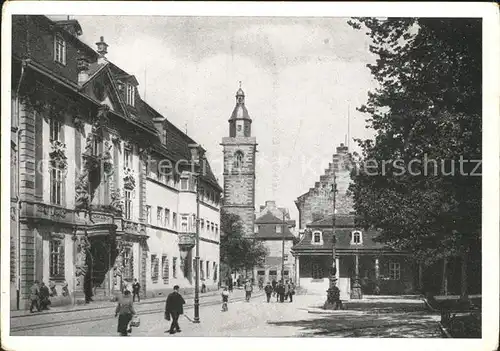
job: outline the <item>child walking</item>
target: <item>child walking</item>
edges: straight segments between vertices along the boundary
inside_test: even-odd
[[[228,305],[229,292],[227,287],[225,287],[221,295],[222,295],[222,311],[224,312],[228,311]]]

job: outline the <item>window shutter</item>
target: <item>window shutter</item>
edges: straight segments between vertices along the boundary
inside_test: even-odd
[[[168,256],[164,255],[163,257],[162,255],[162,274],[163,282],[166,284],[170,283],[169,282],[169,263]]]

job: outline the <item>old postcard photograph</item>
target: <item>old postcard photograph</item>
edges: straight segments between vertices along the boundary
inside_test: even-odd
[[[195,347],[224,349],[315,348],[391,348],[489,350],[498,348],[499,190],[499,11],[494,4],[469,3],[459,4],[300,3],[42,2],[4,4],[2,34],[2,347],[8,350],[88,348],[94,337],[99,348]]]

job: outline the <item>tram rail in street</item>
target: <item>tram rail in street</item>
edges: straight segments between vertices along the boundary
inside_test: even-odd
[[[79,324],[110,319],[115,319],[114,313],[100,316],[95,316],[83,317],[72,319],[67,319],[55,321],[36,323],[12,327],[10,328],[10,332],[18,332],[39,329],[43,329],[62,326],[74,324]],[[137,311],[137,315],[146,315],[163,312],[165,308],[155,308],[141,311]],[[199,303],[200,307],[217,305],[222,303],[219,299]],[[244,297],[239,298],[234,298],[230,303],[245,301]],[[185,309],[194,309],[194,304],[185,305]],[[158,303],[163,303],[163,301],[157,301],[153,302],[149,302],[149,304]],[[113,306],[102,308],[102,309],[109,308],[114,310],[115,306]],[[252,297],[258,297],[264,294],[257,294]],[[79,310],[70,311],[69,312],[74,312]],[[137,306],[144,305],[142,304]]]

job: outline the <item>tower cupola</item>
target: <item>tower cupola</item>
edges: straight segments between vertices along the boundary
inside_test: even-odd
[[[229,131],[230,137],[251,137],[251,125],[252,121],[250,117],[247,109],[245,105],[245,94],[241,87],[241,80],[240,85],[236,93],[236,103],[229,121],[230,130]]]

